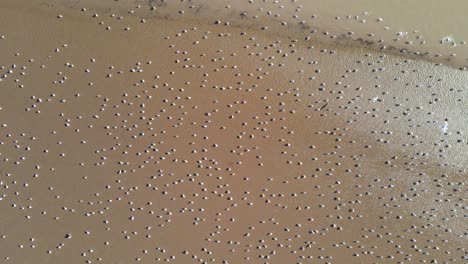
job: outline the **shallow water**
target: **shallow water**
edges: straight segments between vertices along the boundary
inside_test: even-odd
[[[1,78],[0,117],[0,181],[1,185],[0,256],[5,263],[161,263],[408,263],[417,262],[466,263],[466,174],[467,72],[462,70],[463,60],[447,60],[456,49],[458,59],[466,50],[463,45],[436,44],[440,32],[464,38],[457,33],[427,28],[422,17],[395,19],[404,15],[382,5],[369,6],[367,0],[348,7],[331,3],[327,8],[294,1],[213,2],[199,1],[164,2],[160,1],[7,1],[0,3],[2,29],[0,35]],[[413,32],[406,25],[422,30],[429,45],[404,44],[404,38],[415,39],[417,34],[409,33],[380,51],[381,44],[363,37],[373,31],[372,39],[391,39],[396,32]],[[315,24],[298,24],[303,16],[312,18]],[[394,23],[389,30],[377,28]],[[425,56],[410,53],[431,51]],[[346,20],[346,14],[361,16]],[[352,30],[357,36],[346,36]],[[409,45],[408,52],[399,51]]]

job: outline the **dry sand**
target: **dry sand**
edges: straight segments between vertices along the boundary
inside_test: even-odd
[[[437,43],[439,31],[422,27],[429,46],[404,43],[404,38],[418,39],[416,34],[402,34],[401,40],[390,43],[395,28],[424,25],[418,17],[397,22],[398,12],[364,1],[347,8],[332,0],[330,8],[292,1],[218,1],[185,1],[168,3],[161,1],[3,1],[0,5],[0,91],[0,211],[0,263],[440,263],[465,263],[467,254],[466,180],[467,172],[467,73],[463,69],[464,44]],[[379,11],[396,21],[393,29],[380,29]],[[317,24],[295,23],[316,13]],[[359,22],[363,17],[345,19],[361,10],[370,22]]]

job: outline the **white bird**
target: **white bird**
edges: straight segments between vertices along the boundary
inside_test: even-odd
[[[444,121],[444,125],[440,126],[441,133],[447,133],[448,128],[448,124],[447,121]]]

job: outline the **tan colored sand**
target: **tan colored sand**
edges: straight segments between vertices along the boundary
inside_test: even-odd
[[[6,25],[0,33],[1,74],[0,119],[0,181],[1,185],[0,256],[5,263],[401,263],[423,262],[460,263],[466,262],[466,217],[464,203],[466,196],[466,135],[467,111],[466,72],[430,62],[333,42],[289,38],[283,33],[214,23],[184,12],[181,17],[144,17],[125,13],[126,5],[91,6],[82,12],[84,1],[50,6],[22,1],[5,1],[0,6],[1,22]],[[179,6],[162,7],[168,13],[181,11]]]

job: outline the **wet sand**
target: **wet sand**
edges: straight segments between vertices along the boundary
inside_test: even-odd
[[[222,21],[213,20],[212,10],[221,10],[222,2],[194,11],[190,2],[164,5],[160,1],[141,2],[109,1],[94,5],[89,1],[34,1],[4,1],[0,6],[2,29],[0,33],[1,80],[0,113],[0,181],[1,185],[0,256],[5,263],[409,263],[415,262],[466,263],[466,175],[467,72],[458,70],[458,64],[431,57],[418,59],[406,53],[381,51],[371,45],[358,45],[355,40],[326,41],[326,37],[305,39],[301,28],[289,27],[287,31],[275,30],[274,21],[260,16],[268,11],[248,7],[249,18],[235,19],[242,5],[237,2],[228,8],[233,15]],[[298,3],[285,3],[283,15],[294,14]],[[273,9],[275,3],[256,3]],[[157,7],[157,13],[150,16],[151,6]],[[326,16],[326,9],[317,13]]]

